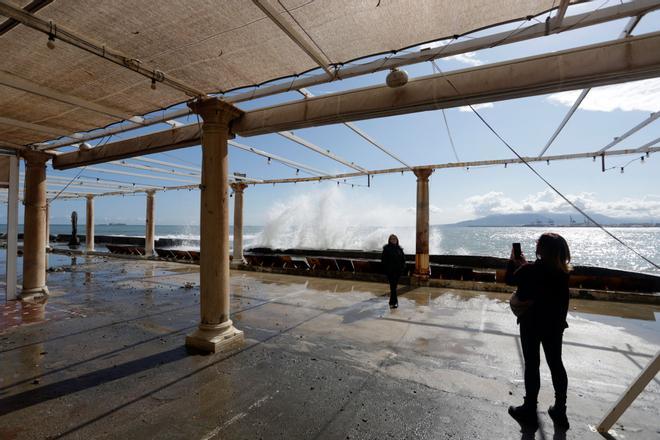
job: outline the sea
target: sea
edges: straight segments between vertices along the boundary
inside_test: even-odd
[[[571,250],[573,264],[606,267],[660,275],[660,271],[616,241],[600,229],[593,227],[476,227],[430,226],[430,254],[471,255],[509,257],[512,242],[520,242],[527,259],[533,259],[536,240],[544,232],[555,232],[561,234],[567,241]],[[396,234],[406,253],[415,253],[415,227],[374,227],[340,225],[335,228],[327,223],[321,227],[311,224],[291,224],[279,225],[270,223],[266,226],[245,226],[243,233],[245,250],[251,247],[335,249],[380,250],[390,234]],[[608,230],[645,257],[660,264],[660,227],[613,227]],[[176,238],[182,240],[180,248],[198,248],[199,225],[156,225],[156,238]],[[95,225],[95,235],[145,236],[145,225]],[[54,224],[50,226],[51,234],[69,234],[72,226]],[[233,231],[230,230],[230,244],[233,239]],[[79,232],[84,234],[84,225],[79,228]]]

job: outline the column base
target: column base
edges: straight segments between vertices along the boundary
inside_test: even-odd
[[[244,259],[236,260],[232,259],[230,262],[230,269],[240,269],[242,265],[246,264],[246,260]]]
[[[22,289],[18,297],[21,301],[33,301],[42,299],[48,297],[49,293],[47,286],[43,286],[43,287],[27,289]]]
[[[412,273],[414,274],[410,277],[411,285],[416,286],[423,286],[427,285],[430,278],[430,274],[418,274]]]
[[[215,353],[235,348],[243,344],[244,340],[244,332],[235,328],[230,320],[229,322],[218,325],[212,325],[200,324],[199,328],[194,332],[186,337],[186,346],[206,352]]]

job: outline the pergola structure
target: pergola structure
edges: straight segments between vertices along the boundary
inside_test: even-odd
[[[45,264],[48,196],[87,199],[87,217],[92,219],[95,197],[141,193],[147,194],[147,252],[153,251],[155,192],[199,188],[201,200],[200,327],[186,339],[186,344],[212,353],[242,340],[242,332],[232,325],[229,308],[229,184],[235,192],[234,257],[240,260],[243,192],[247,185],[347,179],[386,173],[413,172],[417,177],[417,214],[416,277],[423,281],[429,274],[428,223],[428,179],[434,169],[598,157],[655,153],[659,139],[632,149],[612,150],[619,142],[660,117],[658,112],[600,150],[546,156],[547,150],[592,87],[660,76],[660,32],[632,36],[632,31],[644,15],[660,8],[660,0],[634,0],[626,3],[600,4],[571,15],[571,5],[589,2],[561,0],[515,0],[443,2],[428,0],[397,2],[333,0],[317,2],[295,0],[161,1],[156,8],[152,2],[47,0],[19,1],[0,0],[0,51],[3,55],[0,80],[0,146],[7,157],[9,256],[15,255],[18,196],[26,205],[22,297],[47,294]],[[538,156],[474,162],[411,165],[357,127],[351,121],[469,105],[583,88],[582,94]],[[622,18],[630,19],[619,39],[561,51],[416,78],[409,81],[397,68],[594,25]],[[403,166],[381,170],[370,170],[291,133],[293,129],[341,123]],[[335,174],[233,140],[236,135],[245,137],[274,133],[350,168],[351,173]],[[228,146],[254,153],[308,174],[304,177],[261,180],[229,173]],[[391,71],[387,84],[313,97],[306,87],[380,71]],[[144,156],[202,144],[202,169]],[[236,104],[293,90],[300,91],[301,99],[246,111]],[[83,167],[90,172],[120,175],[122,179],[46,177],[46,164],[49,160],[56,171]],[[109,136],[153,126],[149,133],[109,143]],[[18,157],[25,161],[24,192],[20,195]],[[87,246],[93,246],[93,221],[88,220]],[[131,182],[134,178],[159,180],[160,185]],[[180,119],[193,114],[197,122],[184,124]]]

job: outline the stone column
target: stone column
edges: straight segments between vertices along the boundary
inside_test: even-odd
[[[94,251],[95,232],[94,227],[94,197],[91,193],[86,196],[86,251],[90,252]]]
[[[200,303],[201,321],[198,329],[186,337],[186,345],[203,351],[216,352],[243,343],[243,332],[235,328],[230,318],[229,226],[228,183],[228,160],[227,141],[230,135],[229,126],[231,121],[242,115],[242,111],[218,98],[201,98],[189,104],[190,108],[203,119],[202,130],[202,173],[200,189],[201,195],[200,232]]]
[[[146,196],[146,221],[145,244],[145,256],[154,256],[155,226],[155,191],[147,191]]]
[[[414,276],[420,280],[427,280],[430,274],[429,263],[429,177],[434,170],[430,168],[415,168],[414,172],[417,179],[416,227],[416,251]]]
[[[50,215],[49,206],[50,206],[48,202],[46,202],[45,210],[46,222],[45,244],[46,248],[49,248],[50,240]]]
[[[230,185],[234,192],[234,212],[233,235],[233,263],[237,265],[244,262],[243,255],[243,201],[244,189],[247,188],[247,184],[240,182],[235,182]]]
[[[46,189],[46,163],[49,157],[35,152],[22,152],[25,162],[24,224],[23,267],[23,278],[21,298],[24,299],[47,296],[48,292],[46,284],[46,240],[47,218],[46,212],[47,208]]]

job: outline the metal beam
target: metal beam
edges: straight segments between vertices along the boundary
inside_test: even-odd
[[[642,152],[641,151],[660,143],[660,137],[657,138],[645,144],[638,149],[638,151]]]
[[[277,133],[277,134],[286,138],[317,153],[329,158],[344,165],[348,167],[363,172],[368,170],[336,155],[329,150],[320,147],[300,137],[295,135],[291,132],[287,131],[283,131]]]
[[[660,0],[633,0],[633,1],[572,16],[566,17],[561,26],[547,30],[545,23],[524,27],[513,33],[506,31],[482,37],[473,38],[434,48],[427,48],[411,53],[379,58],[370,62],[346,66],[336,72],[336,79],[345,79],[431,60],[528,40],[569,30],[577,29],[627,17],[640,15],[660,8]],[[262,87],[248,91],[235,93],[225,97],[227,102],[236,103],[325,83],[331,80],[326,73],[316,75],[302,76],[293,80]],[[112,127],[83,134],[77,137],[78,141],[92,140],[139,128],[140,124],[126,123],[125,125]],[[189,115],[191,110],[185,108],[147,117],[142,124],[146,126]],[[63,140],[40,146],[43,150],[58,148],[70,145],[75,142]]]
[[[138,161],[157,164],[177,168],[192,171],[199,172],[201,166],[195,167],[178,164],[150,158],[138,156],[131,159]],[[177,128],[184,125],[182,124],[174,128]]]
[[[184,172],[173,170],[156,167],[148,165],[141,165],[137,164],[129,163],[124,160],[119,161],[112,161],[107,163],[118,166],[123,167],[148,171],[155,173],[164,174],[175,175],[189,177],[197,177],[201,178],[201,170],[197,170],[197,173],[188,172]]]
[[[392,89],[386,86],[377,86],[325,95],[249,111],[233,125],[232,130],[242,136],[248,136],[355,120],[388,116],[517,98],[649,78],[660,75],[660,32],[622,39],[579,48],[414,79],[402,88]],[[60,154],[52,160],[55,169],[64,169],[175,149],[199,144],[201,129],[196,123],[183,127],[107,144],[93,149]],[[448,81],[455,85],[462,93],[458,95]]]
[[[46,21],[28,12],[17,7],[5,0],[0,0],[0,14],[18,21],[26,26],[69,44],[73,46],[135,72],[150,79],[154,82],[160,82],[189,96],[193,97],[206,96],[205,92],[167,76],[161,71],[154,67],[142,64],[133,57],[126,56],[105,45],[99,45],[55,23]]]
[[[132,116],[122,111],[105,106],[66,94],[57,91],[40,85],[12,74],[4,71],[0,71],[0,85],[2,85],[29,93],[77,107],[78,107],[123,120],[132,118]]]
[[[660,111],[653,113],[646,119],[620,136],[613,139],[614,140],[598,151],[603,152],[618,144],[624,140],[648,125],[653,122],[660,117]]]
[[[410,168],[410,166],[384,147],[380,145],[363,131],[356,126],[352,123],[348,122],[344,122],[343,124],[361,137],[368,142],[401,164]],[[307,98],[315,97],[308,89],[302,88],[298,91]]]
[[[377,118],[445,108],[519,98],[549,93],[618,83],[660,76],[660,31],[623,40],[616,40],[558,52],[417,78],[400,88],[393,89],[386,86],[374,86],[285,103],[246,112],[232,127],[233,132],[242,136],[249,136],[364,119]]]
[[[325,175],[329,175],[328,173],[320,170],[295,161],[290,160],[246,145],[238,143],[233,140],[228,140],[228,144],[236,148],[262,156],[276,161],[286,165],[297,169],[306,171],[312,174]]]
[[[54,0],[34,0],[22,9],[31,13],[35,13],[52,2]],[[1,36],[18,25],[20,23],[15,20],[10,18],[1,23],[0,24],[0,36]]]
[[[172,118],[184,117],[190,114],[190,110],[186,108],[168,112],[164,114],[160,112],[156,115],[149,117],[145,117],[140,123],[128,121],[103,129],[96,130],[86,133],[75,133],[70,136],[76,140],[59,140],[51,142],[45,142],[34,144],[42,151],[55,149],[91,140],[98,139],[117,134],[160,123],[165,123]]]
[[[35,131],[51,135],[60,136],[68,136],[70,132],[60,129],[46,126],[17,120],[10,118],[4,117],[0,117],[0,124],[13,127],[23,129],[30,131]]]
[[[563,129],[578,108],[591,90],[591,88],[587,88],[582,90],[582,91],[559,125],[542,150],[539,154],[539,157],[543,156],[548,149]],[[639,15],[631,18],[627,23],[623,31],[619,36],[619,39],[624,39],[630,36],[632,32],[643,16]]]
[[[275,8],[273,8],[267,0],[252,0],[255,5],[275,24],[297,45],[326,72],[329,78],[334,79],[334,72],[329,67],[330,61],[325,55],[308,43],[306,38],[288,23]],[[285,7],[285,12],[288,12]]]
[[[553,17],[552,22],[552,26],[554,27],[561,26],[562,23],[564,19],[566,12],[570,2],[570,0],[560,0],[560,3],[557,9],[557,14]]]
[[[189,183],[191,184],[196,183],[195,181],[179,179],[171,177],[155,176],[142,173],[135,173],[103,168],[98,168],[89,166],[85,169],[92,171],[95,171],[101,173],[105,173],[122,175],[138,177],[157,180]]]
[[[597,151],[593,152],[578,153],[561,155],[549,156],[541,158],[537,156],[531,157],[522,157],[525,161],[530,163],[534,162],[557,161],[582,159],[587,158],[595,158],[603,155],[608,156],[620,156],[644,153],[655,153],[660,152],[660,147],[650,147],[643,150],[637,149],[616,150],[602,153]],[[360,177],[367,175],[402,173],[411,171],[410,169],[401,167],[402,168],[395,168],[376,170],[370,170],[366,173],[359,172],[339,174],[328,176],[308,177],[277,179],[268,179],[263,181],[262,184],[273,184],[307,182],[316,182],[326,180],[333,180],[346,179]],[[508,159],[486,160],[480,161],[443,163],[441,164],[432,164],[414,167],[412,171],[418,168],[445,169],[450,168],[473,168],[487,166],[517,164],[521,164],[523,160],[516,158]]]
[[[81,184],[89,186],[94,185],[103,186],[109,188],[115,188],[119,185],[133,188],[137,187],[154,188],[161,188],[162,186],[153,185],[142,183],[127,182],[121,181],[116,181],[98,178],[94,179],[87,179],[79,177],[72,180],[72,178],[68,176],[57,176],[49,173],[48,181],[69,183],[67,182],[74,182],[71,184]]]
[[[179,128],[167,130],[110,143],[87,150],[81,150],[60,154],[67,157],[57,163],[53,162],[54,168],[61,169],[75,168],[83,164],[88,165],[108,162],[148,154],[152,154],[200,144],[201,126],[196,123]]]

